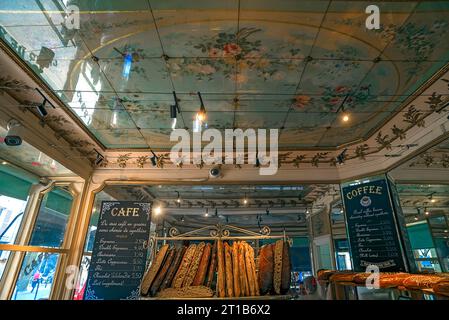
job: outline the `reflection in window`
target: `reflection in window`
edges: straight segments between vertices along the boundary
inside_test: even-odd
[[[50,296],[52,286],[55,272],[59,256],[59,254],[52,253],[30,252],[25,255],[19,275],[16,284],[12,298],[12,300],[39,300],[48,299]]]
[[[41,203],[40,209],[37,218],[30,241],[30,245],[38,246],[53,247],[60,248],[64,240],[64,235],[69,218],[73,199],[72,195],[66,190],[60,187],[56,187],[50,192],[46,193]]]

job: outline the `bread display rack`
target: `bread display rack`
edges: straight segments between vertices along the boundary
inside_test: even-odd
[[[255,232],[231,225],[217,224],[182,233],[175,227],[169,228],[168,235],[160,236],[153,233],[150,237],[150,262],[141,284],[141,299],[280,299],[292,299],[287,293],[290,286],[290,271],[291,265],[288,247],[291,240],[286,237],[285,230],[282,235],[271,235],[271,229],[267,226],[262,227],[259,232]],[[267,240],[276,239],[276,244],[268,244],[271,254],[268,258],[272,267],[268,271],[265,262],[268,257],[263,257],[263,272],[257,272],[260,267],[253,247],[245,241],[252,240]],[[267,288],[266,278],[272,279]]]

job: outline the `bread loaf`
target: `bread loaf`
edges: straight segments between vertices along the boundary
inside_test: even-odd
[[[281,286],[280,292],[281,294],[285,294],[289,291],[290,287],[291,277],[291,265],[289,249],[289,245],[287,241],[284,241],[283,248],[282,265]]]
[[[211,251],[211,244],[207,243],[204,248],[203,252],[197,272],[193,281],[192,286],[199,286],[204,284],[206,275],[208,270],[209,263]]]
[[[273,248],[271,244],[269,244],[261,247],[260,249],[258,265],[258,281],[261,295],[267,294],[272,291],[273,287],[273,274],[274,270],[273,267],[274,265]]]
[[[248,256],[249,270],[251,274],[251,280],[254,288],[253,293],[256,296],[260,295],[259,291],[259,287],[257,278],[255,264],[254,253],[254,249],[248,244],[246,244]]]
[[[439,281],[432,286],[433,290],[435,293],[447,296],[449,296],[449,279],[447,278],[446,278]]]
[[[173,261],[175,250],[174,248],[170,248],[167,253],[165,259],[152,284],[149,292],[150,296],[154,296],[159,289],[164,279],[169,268]]]
[[[185,278],[182,286],[185,287],[192,286],[192,284],[198,270],[201,258],[205,247],[205,244],[206,243],[202,242],[197,245],[194,255],[190,264],[189,269]]]
[[[226,295],[226,289],[225,270],[225,266],[224,249],[223,244],[221,240],[218,240],[217,247],[218,268],[217,281],[217,296],[220,297],[225,297]]]
[[[165,243],[160,249],[147,271],[143,278],[143,280],[141,284],[141,294],[143,295],[147,295],[150,288],[162,264],[164,260],[169,247],[169,245]]]
[[[338,272],[340,273],[336,273],[331,276],[330,276],[329,280],[332,282],[353,282],[353,280],[357,273],[351,272]]]
[[[238,263],[238,242],[236,241],[235,240],[232,246],[232,258],[233,276],[234,296],[236,297],[240,297],[241,295],[240,280],[239,272],[240,274]]]
[[[240,272],[239,272],[241,292],[242,296],[249,296],[250,292],[248,280],[246,271],[245,258],[245,247],[243,242],[239,242],[238,245],[238,260],[239,268]]]
[[[211,257],[207,276],[206,285],[207,287],[211,287],[215,276],[215,274],[217,267],[217,241],[215,241],[211,251]]]
[[[181,263],[175,276],[173,280],[172,287],[175,288],[181,288],[188,271],[194,255],[196,250],[196,244],[191,244],[187,249],[184,255]]]
[[[245,261],[246,270],[249,287],[249,292],[251,296],[255,296],[256,294],[256,290],[255,286],[256,280],[253,274],[251,264],[251,259],[250,246],[245,242],[243,242],[244,247]]]
[[[380,288],[392,288],[400,286],[403,286],[403,281],[411,275],[407,273],[380,273],[379,280],[379,284]]]
[[[280,294],[281,292],[282,270],[282,265],[283,247],[284,243],[283,240],[279,240],[275,242],[274,253],[274,272],[273,281],[274,293],[276,294]]]
[[[190,286],[188,287],[179,288],[177,289],[173,288],[169,288],[165,289],[158,293],[157,297],[164,298],[175,298],[179,299],[186,298],[210,298],[213,296],[213,292],[211,289],[204,286]]]
[[[440,276],[436,275],[412,275],[403,280],[403,286],[409,289],[428,289],[433,287],[433,285],[437,283],[443,279],[445,279]]]
[[[227,297],[234,297],[233,282],[233,275],[232,262],[233,264],[232,257],[232,252],[231,248],[227,242],[224,243],[225,261],[225,269],[226,289],[226,293]]]
[[[171,286],[174,277],[180,265],[187,248],[186,246],[181,246],[176,249],[175,257],[174,258],[172,263],[169,268],[165,277],[160,287],[160,291]]]
[[[333,270],[329,270],[321,269],[317,271],[317,280],[320,281],[328,281],[330,277],[331,276],[337,272],[338,271]],[[361,275],[360,273],[357,275]]]

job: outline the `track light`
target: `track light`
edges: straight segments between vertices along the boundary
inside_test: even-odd
[[[104,156],[99,153],[95,148],[94,150],[96,153],[96,157],[95,162],[94,162],[96,166],[102,165],[101,164],[104,160]]]
[[[337,163],[341,165],[344,164],[345,160],[346,160],[346,156],[347,148],[345,148],[336,158]]]
[[[153,166],[153,167],[157,165],[157,159],[158,159],[155,153],[151,150],[150,150],[152,154],[152,157],[150,157],[150,160]]]
[[[55,109],[54,105],[48,100],[38,88],[35,88],[38,93],[42,96],[43,100],[43,101],[40,105],[36,106],[37,111],[41,118],[43,118],[47,116],[48,114],[48,110],[47,112],[46,107],[47,101],[49,105]]]

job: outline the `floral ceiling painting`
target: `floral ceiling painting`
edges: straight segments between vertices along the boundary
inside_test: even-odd
[[[250,0],[220,1],[157,1],[137,0],[129,2],[117,1],[67,1],[80,7],[80,30],[69,30],[64,27],[64,6],[58,1],[17,1],[0,3],[1,37],[58,95],[106,148],[151,148],[155,150],[169,150],[174,143],[169,141],[171,130],[170,105],[174,103],[172,92],[176,92],[180,107],[176,127],[193,130],[195,115],[199,108],[197,92],[201,92],[207,111],[207,127],[221,130],[236,128],[280,129],[279,147],[284,150],[318,148],[333,148],[366,138],[401,109],[405,101],[449,62],[449,3],[442,1],[380,1],[381,25],[380,30],[367,30],[365,26],[367,1],[254,1]],[[351,117],[347,123],[341,120],[342,104]],[[42,48],[52,49],[47,56]],[[125,71],[127,58],[129,71]]]

